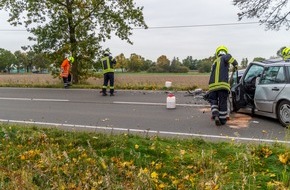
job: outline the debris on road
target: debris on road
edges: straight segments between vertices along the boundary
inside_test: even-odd
[[[207,93],[205,92],[200,88],[198,88],[192,91],[188,90],[185,95],[186,96],[194,96],[199,95]]]
[[[239,129],[240,128],[245,128],[249,126],[250,121],[252,118],[252,117],[246,114],[237,113],[233,113],[230,115],[230,119],[227,122],[227,126],[231,128]],[[203,114],[208,113],[210,113],[210,108],[203,108],[199,109]]]
[[[236,128],[234,129],[240,128],[244,128],[248,127],[251,119],[252,119],[251,116],[244,114],[237,113],[233,113],[232,115],[231,113],[230,119],[227,123],[227,125],[231,128]]]

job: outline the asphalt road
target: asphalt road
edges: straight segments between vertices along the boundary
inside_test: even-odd
[[[186,96],[186,92],[174,92],[176,99],[176,109],[166,109],[166,101],[167,93],[158,91],[117,91],[116,96],[110,97],[111,96],[102,97],[98,90],[66,89],[10,88],[0,88],[0,121],[5,122],[28,123],[59,127],[63,127],[69,129],[83,129],[100,131],[121,132],[131,132],[145,134],[156,134],[182,137],[197,137],[215,140],[228,140],[243,141],[266,142],[278,142],[290,144],[289,130],[281,126],[277,120],[268,118],[241,114],[235,114],[231,115],[231,119],[226,126],[216,127],[210,119],[210,111],[208,103],[198,97]]]

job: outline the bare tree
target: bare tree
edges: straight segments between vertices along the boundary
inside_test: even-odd
[[[257,18],[261,24],[265,24],[267,30],[278,30],[283,26],[285,26],[286,30],[290,30],[290,22],[289,18],[290,12],[290,7],[288,3],[288,0],[233,0],[233,4],[239,8],[242,11],[238,13],[239,20],[242,20],[244,18]]]

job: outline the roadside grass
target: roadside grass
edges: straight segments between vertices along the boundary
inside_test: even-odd
[[[156,136],[125,134],[114,134],[74,131],[67,131],[54,128],[44,128],[36,126],[7,124],[3,123],[0,126],[0,189],[14,190],[19,189],[31,190],[38,189],[106,189],[111,190],[120,189],[139,189],[143,190],[154,189],[179,189],[183,190],[192,189],[256,189],[285,190],[290,188],[290,149],[288,145],[278,144],[254,144],[231,142],[222,142],[216,143],[194,138],[173,138]]]

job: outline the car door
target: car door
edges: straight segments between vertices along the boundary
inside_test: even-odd
[[[256,89],[254,100],[256,108],[260,111],[268,112],[272,113],[274,108],[273,104],[275,101],[277,96],[279,95],[286,85],[286,74],[284,66],[272,66],[265,68],[265,70],[261,77]]]
[[[261,75],[262,71],[263,73],[264,68],[262,65],[256,64],[250,64],[249,66],[243,75],[243,76],[239,82],[239,84],[232,87],[231,92],[232,96],[233,108],[234,111],[238,111],[241,108],[243,108],[250,104],[254,104],[255,83],[257,76]]]

